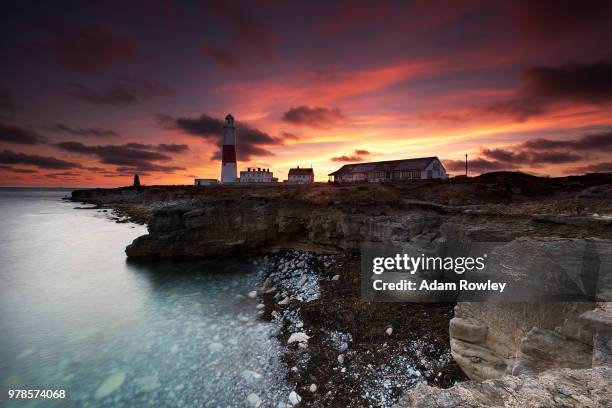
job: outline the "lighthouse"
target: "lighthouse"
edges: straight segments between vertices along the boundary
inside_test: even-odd
[[[225,118],[225,124],[223,128],[222,164],[221,173],[221,183],[235,183],[237,176],[236,154],[235,145],[235,132],[234,117],[229,113]]]

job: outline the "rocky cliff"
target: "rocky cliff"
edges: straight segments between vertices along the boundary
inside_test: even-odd
[[[203,190],[174,192],[172,205],[156,206],[148,223],[149,234],[137,239],[125,249],[129,257],[201,257],[264,253],[283,248],[306,249],[317,252],[358,251],[362,242],[412,242],[423,245],[444,241],[508,242],[509,258],[520,260],[528,257],[531,250],[552,251],[559,242],[589,239],[612,243],[612,180],[607,176],[593,176],[581,178],[547,179],[511,174],[485,176],[472,180],[452,182],[431,182],[410,184],[337,186],[331,185],[256,187],[216,187]],[[608,304],[576,303],[550,304],[508,304],[459,302],[449,328],[452,355],[464,372],[473,380],[504,379],[479,385],[469,383],[444,392],[418,388],[419,392],[442,406],[453,398],[459,401],[476,401],[480,404],[521,406],[517,401],[510,405],[508,392],[496,388],[510,386],[526,389],[523,402],[537,401],[544,396],[535,394],[538,384],[545,386],[561,381],[588,394],[595,377],[610,374],[609,370],[592,367],[610,366],[612,314]],[[92,193],[79,195],[79,201],[112,204],[112,193],[103,199]],[[421,406],[414,389],[403,406]],[[563,368],[587,370],[583,373],[566,372],[539,374]],[[139,201],[129,193],[132,204],[147,207],[144,197]],[[596,383],[597,392],[605,395],[607,390]],[[581,406],[582,396],[568,406]],[[519,261],[514,270],[522,269]]]
[[[394,408],[418,408],[422,407],[439,408],[454,408],[458,407],[473,408],[506,407],[518,408],[527,407],[581,407],[604,408],[612,405],[612,397],[609,388],[612,377],[612,369],[608,367],[600,367],[595,369],[583,370],[562,369],[549,371],[541,375],[505,376],[499,379],[482,381],[471,381],[465,382],[448,389],[441,389],[421,384],[407,391],[402,399]]]

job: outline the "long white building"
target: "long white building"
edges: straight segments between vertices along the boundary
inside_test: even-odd
[[[329,174],[330,180],[336,182],[357,182],[361,181],[376,182],[399,180],[438,179],[446,179],[448,176],[444,167],[440,160],[436,157],[428,157],[398,160],[374,162],[351,164],[346,164],[339,169]]]

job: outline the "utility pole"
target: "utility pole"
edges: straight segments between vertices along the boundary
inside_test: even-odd
[[[468,156],[469,155],[465,154],[465,175],[467,178],[468,174]]]

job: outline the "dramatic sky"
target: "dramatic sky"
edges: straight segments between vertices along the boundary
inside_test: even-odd
[[[161,1],[4,2],[0,16],[0,185],[114,186],[130,184],[133,173],[139,173],[144,184],[192,184],[192,177],[219,178],[219,144],[223,117],[231,112],[238,120],[237,143],[239,170],[251,166],[270,168],[283,181],[290,166],[313,166],[318,180],[345,163],[438,155],[451,173],[461,173],[464,154],[468,153],[473,174],[497,170],[520,170],[539,175],[560,175],[612,170],[612,2],[608,1],[352,1],[179,2]]]

